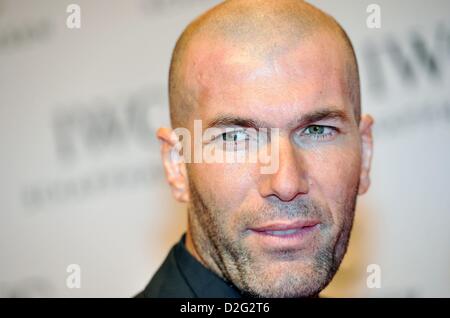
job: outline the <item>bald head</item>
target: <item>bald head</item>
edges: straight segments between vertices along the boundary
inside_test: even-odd
[[[205,42],[215,43],[221,42],[238,49],[243,56],[250,55],[254,58],[269,63],[278,57],[289,52],[303,41],[311,40],[316,36],[324,33],[331,34],[339,43],[339,47],[344,52],[345,60],[345,75],[349,99],[352,104],[357,122],[360,118],[360,96],[359,77],[357,63],[352,45],[345,32],[333,18],[311,5],[301,0],[228,0],[214,7],[190,23],[179,38],[173,52],[169,75],[169,97],[171,122],[173,128],[186,126],[186,122],[195,107],[198,107],[198,90],[194,89],[195,84],[188,79],[189,71],[189,63],[192,63],[191,56],[188,52]]]

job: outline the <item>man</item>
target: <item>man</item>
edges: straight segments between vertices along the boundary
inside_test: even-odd
[[[188,231],[173,248],[140,297],[315,297],[330,281],[337,270],[347,249],[357,197],[368,190],[372,145],[371,127],[374,120],[368,115],[361,115],[359,78],[356,58],[351,44],[344,31],[334,19],[311,5],[299,0],[228,0],[203,14],[188,26],[179,39],[173,53],[169,78],[169,96],[172,129],[183,127],[193,133],[196,120],[201,120],[201,129],[215,128],[221,142],[236,147],[230,150],[238,152],[241,144],[250,140],[249,129],[278,128],[276,156],[277,170],[262,174],[259,162],[196,162],[181,160],[177,135],[171,128],[160,128],[156,134],[161,142],[162,158],[168,182],[176,199],[188,205]]]

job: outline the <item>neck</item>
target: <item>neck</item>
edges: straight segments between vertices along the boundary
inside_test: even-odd
[[[186,234],[185,246],[188,252],[198,261],[204,266],[207,268],[209,268],[201,257],[196,248],[194,244],[191,232],[190,227],[188,226]]]
[[[213,258],[207,252],[203,251],[199,248],[198,242],[197,240],[197,245],[194,241],[191,228],[188,223],[186,235],[185,246],[188,252],[198,261],[205,267],[223,279],[225,279],[225,277],[219,266],[215,262]]]

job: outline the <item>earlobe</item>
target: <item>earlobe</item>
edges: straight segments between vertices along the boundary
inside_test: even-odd
[[[157,132],[157,137],[160,142],[160,147],[161,157],[166,177],[175,199],[180,202],[189,202],[189,193],[187,176],[185,163],[181,158],[178,138],[172,129],[168,128],[159,128]]]
[[[374,122],[373,118],[369,115],[365,114],[367,115],[362,116],[360,123],[359,130],[361,141],[361,165],[360,182],[358,192],[359,195],[366,193],[370,185],[370,173],[371,163],[373,151],[372,126]]]

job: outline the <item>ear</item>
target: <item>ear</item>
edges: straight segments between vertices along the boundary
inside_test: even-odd
[[[372,126],[374,121],[372,117],[366,114],[361,117],[359,128],[360,135],[361,141],[361,157],[362,159],[361,164],[360,183],[358,191],[359,196],[366,193],[370,185],[370,172],[373,149]]]
[[[169,128],[159,128],[156,134],[160,142],[160,148],[162,160],[167,180],[171,188],[173,196],[180,202],[189,202],[189,189],[185,162],[182,159],[180,152],[179,141],[177,136],[173,130]]]

